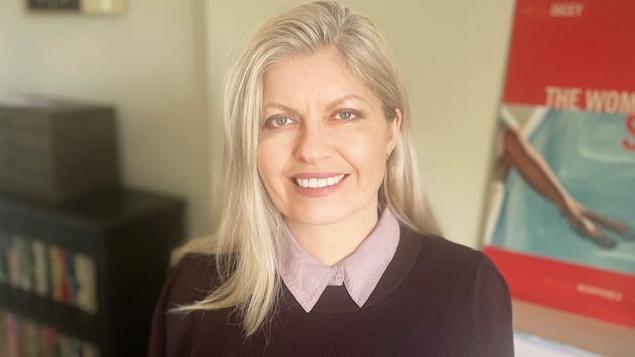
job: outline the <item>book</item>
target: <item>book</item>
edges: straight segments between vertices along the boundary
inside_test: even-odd
[[[77,284],[76,302],[78,307],[87,312],[92,313],[96,313],[98,308],[97,300],[96,281],[96,270],[94,260],[90,257],[80,253],[74,254],[74,267],[75,277]]]
[[[37,240],[33,240],[31,243],[32,254],[34,259],[33,260],[33,267],[35,279],[35,286],[34,290],[38,295],[45,296],[47,295],[49,289],[48,286],[48,280],[47,275],[48,269],[46,255],[46,245],[41,241]]]

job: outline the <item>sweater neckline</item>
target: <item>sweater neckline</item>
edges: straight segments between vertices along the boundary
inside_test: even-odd
[[[283,286],[281,299],[291,310],[299,310],[306,314],[317,313],[337,313],[356,312],[366,309],[375,305],[383,300],[402,284],[414,267],[420,252],[420,247],[421,243],[416,233],[399,220],[400,232],[399,242],[394,255],[365,304],[360,307],[354,302],[344,285],[338,286],[327,286],[311,311],[307,313],[282,281],[281,284]]]
[[[380,215],[376,225],[351,254],[331,266],[327,266],[304,250],[296,240],[293,234],[286,226],[286,238],[283,242],[280,252],[280,275],[285,285],[306,312],[310,312],[328,285],[344,285],[349,295],[358,306],[363,306],[373,291],[394,255],[400,239],[400,228],[398,220],[393,214],[390,207],[386,207]]]

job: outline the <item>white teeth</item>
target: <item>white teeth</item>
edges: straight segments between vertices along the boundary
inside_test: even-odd
[[[337,176],[325,178],[316,178],[304,179],[296,178],[295,180],[298,185],[304,188],[321,188],[334,185],[340,182],[345,175],[343,174]]]

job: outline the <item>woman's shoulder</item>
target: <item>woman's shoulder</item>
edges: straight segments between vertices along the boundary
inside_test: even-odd
[[[175,308],[191,305],[206,298],[219,284],[219,279],[216,266],[216,259],[217,255],[207,250],[193,251],[177,250],[178,255],[173,255],[173,259],[157,301],[153,318],[149,347],[150,351],[149,355],[155,356],[164,355],[182,355],[174,351],[179,350],[193,338],[192,331],[199,318],[185,318],[193,315],[172,311]]]
[[[407,229],[404,235],[419,242],[419,254],[416,265],[420,273],[428,283],[432,280],[442,284],[464,282],[464,286],[472,286],[476,283],[486,281],[497,282],[503,289],[507,290],[507,285],[503,276],[494,264],[483,252],[436,235],[424,234]]]
[[[197,277],[206,276],[209,280],[209,276],[216,275],[216,254],[212,253],[194,252],[189,252],[180,257],[172,263],[169,269],[169,272],[173,272],[173,274],[182,275],[192,278],[192,280],[198,280]]]
[[[479,355],[488,356],[513,356],[512,315],[511,297],[509,288],[503,276],[489,258],[482,252],[437,236],[418,234],[413,235],[420,242],[420,252],[417,262],[415,288],[423,306],[435,305],[431,314],[437,314],[444,327],[439,327],[440,330],[447,329],[456,333],[455,326],[462,326],[463,340],[456,335],[456,343],[463,342],[469,351],[479,351]]]
[[[173,263],[173,265],[169,268],[165,284],[167,288],[165,292],[169,309],[175,305],[188,304],[201,299],[208,295],[218,281],[218,275],[216,265],[216,255],[204,253],[186,253]]]
[[[169,308],[179,305],[188,305],[194,302],[205,298],[220,285],[221,281],[219,271],[218,262],[230,264],[235,255],[231,253],[219,253],[216,248],[214,236],[207,236],[190,240],[172,251],[170,265],[165,283],[163,294]]]
[[[494,348],[489,355],[507,355],[511,347],[511,297],[509,287],[503,276],[487,255],[480,251],[437,236],[417,233],[411,236],[419,242],[420,250],[413,276],[414,282],[411,286],[420,294],[422,302],[438,301],[434,308],[444,314],[444,318],[453,323],[467,325],[472,323],[479,336],[474,337],[483,350]],[[496,334],[501,335],[501,340],[497,339]],[[505,350],[503,354],[498,352]]]
[[[215,236],[192,239],[172,251],[170,261],[170,265],[164,285],[164,289],[171,303],[189,303],[206,297],[219,283],[219,277],[217,260],[222,260],[234,257],[232,253],[223,254],[217,253],[215,243]]]
[[[417,246],[420,251],[419,259],[438,261],[439,262],[458,259],[466,263],[476,264],[481,260],[485,258],[484,254],[480,251],[459,243],[453,241],[439,235],[419,232],[401,223],[401,236],[407,240],[417,242],[412,246]]]

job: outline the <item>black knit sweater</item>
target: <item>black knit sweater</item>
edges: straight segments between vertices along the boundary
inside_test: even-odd
[[[269,325],[251,338],[244,341],[239,321],[230,309],[190,313],[189,315],[165,314],[168,308],[202,299],[217,284],[213,257],[189,254],[171,269],[156,308],[149,345],[149,356],[396,356],[513,356],[511,303],[507,285],[495,266],[482,253],[441,238],[419,235],[402,224],[399,244],[393,259],[367,302],[360,308],[351,299],[344,286],[328,286],[311,312],[306,313],[284,285],[277,311]]]

